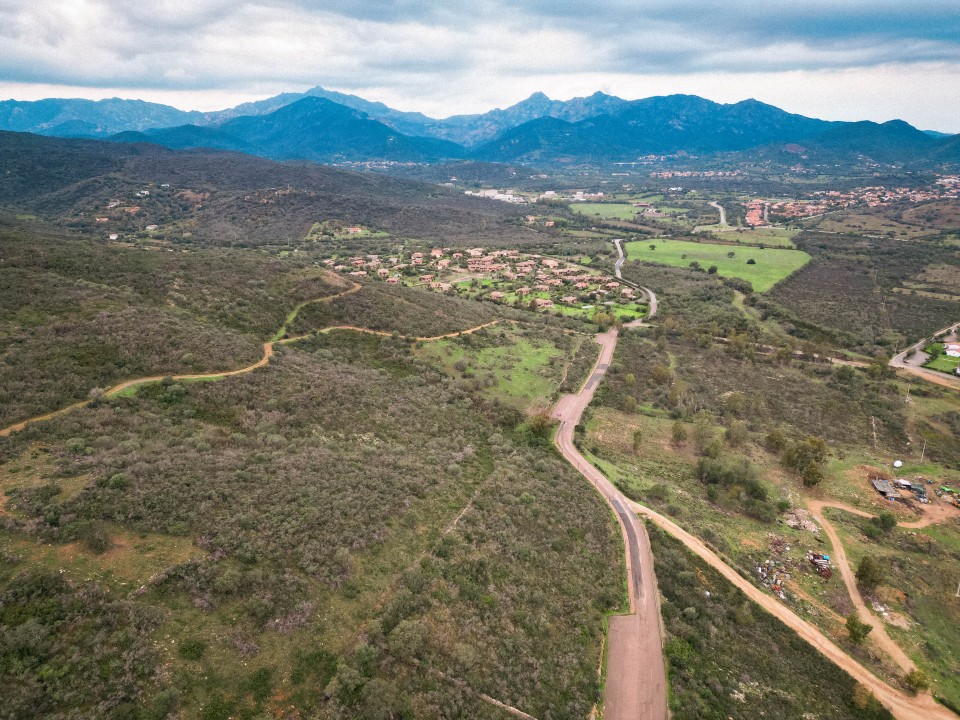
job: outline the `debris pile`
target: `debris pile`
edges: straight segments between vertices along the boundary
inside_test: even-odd
[[[876,601],[873,601],[871,604],[874,611],[878,614],[885,620],[889,620],[889,609],[887,606]]]
[[[814,567],[819,575],[824,578],[827,579],[831,578],[834,573],[830,564],[830,556],[808,551],[807,556],[808,560]]]
[[[810,513],[804,509],[797,508],[787,511],[783,517],[787,525],[792,528],[811,532],[815,534],[819,534],[820,530],[819,526],[812,521]]]
[[[775,557],[760,562],[757,566],[757,572],[763,585],[770,588],[772,592],[782,600],[787,599],[783,589],[784,585],[791,577],[788,566],[778,557],[790,552],[791,547],[785,538],[774,533],[768,533],[769,548]]]

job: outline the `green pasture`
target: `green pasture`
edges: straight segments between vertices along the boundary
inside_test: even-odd
[[[651,241],[637,241],[625,243],[628,259],[649,262],[676,267],[687,267],[695,261],[705,270],[716,265],[718,274],[722,277],[737,277],[751,282],[756,292],[764,292],[805,265],[811,257],[803,251],[775,248],[740,248],[731,246],[656,238]]]

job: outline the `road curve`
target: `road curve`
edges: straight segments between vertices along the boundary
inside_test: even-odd
[[[710,202],[707,204],[718,210],[720,215],[720,220],[719,225],[723,227],[729,226],[726,219],[726,211],[723,206],[716,202]]]
[[[635,286],[648,296],[648,312],[645,319],[649,319],[656,315],[657,309],[657,298],[654,292],[648,288],[637,285]],[[626,258],[621,243],[622,239],[615,239],[613,240],[618,252],[618,258],[614,265],[615,275],[617,279],[623,280],[621,269]],[[638,326],[641,321],[634,321],[627,326]]]
[[[574,430],[611,361],[617,340],[617,328],[595,336],[602,350],[589,377],[579,393],[564,395],[554,409],[553,417],[561,421],[555,442],[560,452],[594,487],[605,499],[613,511],[621,527],[625,548],[630,614],[610,617],[608,655],[603,717],[607,720],[665,720],[667,716],[667,689],[662,647],[662,637],[658,595],[649,540],[643,525],[629,507],[629,502],[610,482],[579,453],[573,442]]]
[[[888,634],[881,618],[872,613],[865,603],[859,591],[855,577],[848,560],[841,539],[833,526],[826,518],[822,510],[827,507],[837,507],[828,502],[807,499],[807,502],[815,520],[822,526],[833,547],[831,560],[839,570],[849,596],[861,620],[875,627],[868,638],[870,642],[885,653],[890,658],[906,673],[916,668],[915,664]],[[856,515],[870,517],[869,513],[853,510]],[[849,510],[845,505],[839,509]]]
[[[889,362],[889,366],[897,370],[904,371],[920,378],[948,388],[960,389],[960,376],[953,376],[913,365],[907,361],[906,357],[909,350],[921,351],[929,339],[924,338],[895,355]],[[960,329],[960,322],[941,329],[932,334],[935,336],[947,332],[954,332]]]

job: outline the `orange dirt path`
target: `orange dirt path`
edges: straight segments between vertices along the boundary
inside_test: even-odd
[[[631,502],[631,508],[679,540],[688,548],[717,570],[725,578],[740,589],[749,598],[781,621],[831,661],[869,689],[898,720],[956,720],[956,715],[936,702],[929,692],[914,696],[910,696],[888,685],[850,657],[817,628],[797,615],[788,607],[772,596],[762,591],[730,567],[701,540],[681,528],[669,519],[642,505]]]
[[[110,397],[130,388],[159,381],[169,377],[174,380],[201,381],[246,374],[267,365],[273,356],[275,345],[292,343],[319,333],[326,333],[337,330],[347,330],[385,336],[393,336],[392,332],[374,330],[352,326],[335,326],[322,329],[310,334],[290,338],[267,341],[263,345],[263,355],[257,362],[241,368],[223,371],[197,374],[157,375],[127,380],[107,388],[104,392],[104,396]],[[22,421],[0,429],[0,437],[4,437],[23,430],[29,425],[48,420],[88,406],[91,400],[77,402],[54,411]],[[416,341],[433,341],[473,333],[500,322],[496,320],[463,330],[431,337],[415,337]],[[298,309],[313,302],[327,302],[359,291],[364,286],[354,282],[350,288],[336,294],[307,301],[298,306]]]

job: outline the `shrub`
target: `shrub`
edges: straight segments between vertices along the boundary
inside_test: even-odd
[[[904,679],[911,691],[915,694],[927,690],[929,687],[929,680],[926,675],[922,670],[915,668],[906,675]]]
[[[873,626],[862,621],[855,610],[846,619],[846,627],[851,641],[855,644],[860,645],[872,630]]]
[[[201,659],[205,653],[206,649],[206,643],[202,640],[193,638],[181,641],[178,647],[178,652],[181,657],[187,660],[191,660],[196,661]]]
[[[112,545],[110,537],[105,526],[101,523],[94,522],[90,524],[84,533],[83,540],[85,547],[96,554],[101,554],[109,550]]]

